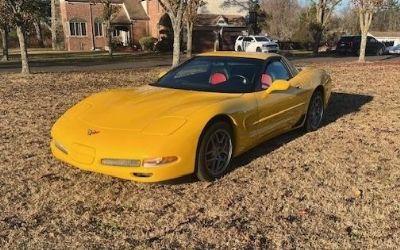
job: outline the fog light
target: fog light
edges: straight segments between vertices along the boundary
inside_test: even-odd
[[[55,142],[55,147],[59,150],[65,154],[68,154],[68,151],[64,145],[56,141]]]
[[[101,162],[102,165],[110,166],[125,167],[139,167],[141,164],[140,160],[121,159],[120,159],[102,159]]]
[[[143,166],[146,167],[157,167],[161,165],[168,164],[176,161],[179,159],[175,156],[171,156],[167,157],[162,157],[147,159],[143,161]]]

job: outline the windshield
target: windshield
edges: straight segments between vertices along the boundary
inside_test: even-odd
[[[153,85],[155,86],[178,89],[212,92],[229,93],[249,93],[254,91],[255,82],[259,80],[261,71],[264,64],[264,60],[255,59],[228,57],[195,57],[195,58],[187,62],[170,72],[160,79]]]
[[[255,37],[256,41],[261,42],[266,42],[270,41],[268,38],[264,37]]]
[[[343,36],[345,37],[341,37],[339,41],[340,42],[346,42],[359,41],[360,39],[360,37],[356,36]]]

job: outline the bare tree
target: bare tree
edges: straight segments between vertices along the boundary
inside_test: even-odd
[[[398,0],[386,0],[384,6],[378,10],[378,12],[374,14],[374,17],[371,24],[371,30],[388,31],[400,31],[400,1]]]
[[[33,23],[35,30],[36,38],[38,42],[38,46],[42,48],[44,48],[44,44],[43,39],[42,29],[40,21],[36,21]]]
[[[50,10],[51,4],[49,0],[37,0],[37,8],[33,15],[34,16],[33,25],[35,29],[36,37],[36,38],[38,42],[38,46],[43,48],[44,46],[43,36],[42,27],[42,23],[45,23],[50,15],[51,15]]]
[[[101,0],[101,2],[103,5],[103,15],[104,21],[106,25],[106,32],[108,51],[109,55],[112,56],[113,54],[112,35],[113,29],[112,31],[111,21],[113,16],[116,11],[112,3],[112,0]]]
[[[358,7],[360,23],[361,35],[361,40],[359,58],[359,62],[364,64],[365,60],[365,53],[367,41],[367,37],[374,13],[376,13],[380,7],[384,5],[385,0],[353,0],[354,4]]]
[[[315,4],[316,12],[316,17],[315,22],[310,23],[310,28],[312,32],[313,40],[314,38],[313,52],[314,54],[318,54],[319,47],[322,39],[323,33],[327,26],[329,22],[333,12],[338,5],[343,1],[341,0],[312,0],[312,3]]]
[[[178,65],[180,60],[180,50],[181,42],[180,42],[182,27],[183,15],[185,11],[187,5],[187,1],[185,0],[158,0],[160,1],[169,17],[170,17],[174,33],[173,56],[173,61],[172,66],[174,67]]]
[[[269,35],[277,39],[285,41],[290,40],[298,29],[300,24],[299,20],[301,12],[301,8],[297,0],[289,0],[285,1],[279,0],[265,0],[261,2],[261,7],[265,12],[267,16],[265,22],[264,27]]]
[[[3,26],[1,27],[0,28],[1,35],[2,41],[2,56],[1,61],[7,61],[9,60],[8,47],[8,28],[7,26]]]
[[[340,29],[342,33],[343,34],[350,35],[357,34],[360,32],[360,28],[358,14],[358,9],[353,5],[349,4],[347,8],[342,11],[341,12],[339,17],[341,21],[340,24]]]
[[[37,4],[38,2],[34,0],[0,0],[0,9],[1,13],[5,13],[6,17],[10,22],[16,29],[20,47],[21,60],[22,68],[21,73],[25,74],[29,74],[30,70],[26,42],[26,31],[33,19],[38,8]]]
[[[1,61],[7,61],[9,60],[8,45],[9,25],[9,16],[5,8],[5,2],[4,4],[3,0],[0,0],[0,30],[2,42],[2,57]]]
[[[228,8],[231,7],[238,7],[240,11],[244,12],[242,11],[248,12],[250,8],[253,3],[258,3],[261,1],[259,0],[224,0],[223,4],[222,4],[223,6]]]
[[[58,21],[58,17],[57,12],[58,12],[56,2],[56,0],[51,0],[51,33],[52,49],[54,50],[58,49],[58,45],[57,42],[58,38],[57,37]]]
[[[186,27],[187,31],[187,55],[186,53],[187,58],[191,58],[192,56],[192,49],[193,39],[192,39],[194,23],[196,22],[198,15],[198,9],[206,4],[207,3],[203,0],[187,0],[187,6],[185,14]]]

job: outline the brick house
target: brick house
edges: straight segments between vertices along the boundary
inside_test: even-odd
[[[236,37],[247,31],[245,16],[249,13],[246,7],[248,0],[237,0],[238,5],[228,5],[226,0],[208,0],[206,5],[199,9],[198,14],[198,18],[195,24],[193,34],[193,50],[198,52],[205,51],[214,50],[217,39],[219,42],[218,50],[233,50]],[[169,18],[165,13],[163,6],[158,0],[143,0],[142,3],[146,13],[150,19],[147,23],[147,30],[149,35],[159,39],[162,36],[168,34],[172,34],[172,29]],[[187,37],[184,35],[183,40]]]
[[[65,37],[65,46],[68,51],[88,51],[97,49],[108,50],[107,43],[107,37],[105,24],[103,20],[103,5],[100,0],[95,1],[85,0],[60,0],[60,6],[61,20]],[[112,37],[113,42],[123,47],[130,47],[137,42],[139,38],[147,35],[149,18],[145,11],[141,0],[112,0],[114,14],[111,23],[113,31]]]
[[[145,36],[151,36],[160,39],[164,36],[171,36],[172,32],[171,22],[162,4],[159,0],[112,0],[113,5],[116,12],[113,16],[112,23],[113,32],[112,38],[115,43],[122,47],[128,47],[138,44],[138,40]],[[245,4],[230,6],[225,4],[227,0],[208,0],[206,5],[200,8],[198,18],[195,24],[193,36],[193,49],[198,52],[203,51],[214,50],[216,44],[218,44],[217,50],[232,50],[237,36],[242,34],[247,30],[245,16],[249,13],[244,6],[249,0],[236,0]],[[100,0],[60,0],[61,19],[65,36],[65,46],[68,51],[88,51],[96,49],[103,49],[107,50],[107,40],[104,22],[103,21],[103,6]],[[184,43],[187,36],[183,35]]]

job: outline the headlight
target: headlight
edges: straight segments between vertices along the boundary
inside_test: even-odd
[[[176,161],[179,159],[175,156],[171,156],[167,157],[162,157],[146,159],[143,162],[143,166],[146,167],[157,167],[161,165],[168,164]]]
[[[102,159],[101,162],[102,165],[110,166],[123,167],[138,167],[141,165],[141,161],[140,160],[124,159]]]

